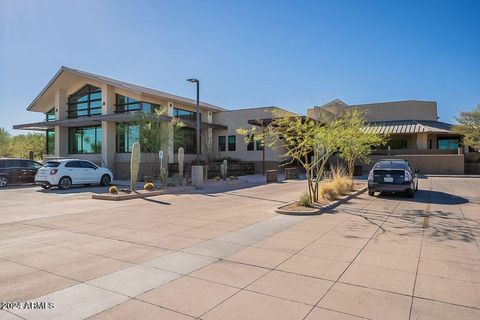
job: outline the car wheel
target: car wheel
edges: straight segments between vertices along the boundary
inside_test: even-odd
[[[72,183],[72,181],[70,177],[62,177],[59,181],[58,186],[60,189],[65,190],[69,189],[71,187]]]
[[[111,181],[110,175],[106,174],[102,176],[100,183],[102,186],[106,186],[110,185]]]
[[[4,187],[7,186],[8,180],[6,176],[0,176],[0,187]]]
[[[41,187],[46,190],[49,190],[51,187],[51,185],[42,184]]]
[[[374,196],[375,194],[375,192],[373,191],[368,190],[368,195],[370,196]]]

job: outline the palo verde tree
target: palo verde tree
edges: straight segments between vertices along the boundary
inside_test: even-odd
[[[353,179],[354,167],[356,161],[366,162],[370,161],[369,155],[370,156],[373,147],[382,145],[386,143],[388,136],[374,133],[370,133],[365,130],[365,122],[362,114],[360,111],[353,109],[354,110],[349,110],[340,115],[337,119],[342,127],[341,132],[342,132],[338,147],[338,156],[346,161],[349,176]]]
[[[160,150],[166,150],[170,141],[174,138],[179,139],[178,129],[185,125],[177,118],[172,118],[167,115],[167,109],[159,107],[155,109],[152,113],[144,112],[139,112],[136,117],[134,122],[139,128],[140,133],[139,140],[142,152],[147,153],[152,153],[154,165],[152,168],[152,177],[160,177],[159,154]]]
[[[468,146],[469,146],[478,151],[480,151],[480,105],[476,105],[478,106],[471,111],[465,112],[460,112],[460,115],[456,119],[458,123],[457,125],[453,126],[452,131],[463,136],[463,143]]]
[[[244,136],[246,143],[250,142],[252,138],[256,141],[260,141],[264,146],[275,148],[280,148],[283,150],[282,157],[287,160],[286,164],[294,162],[299,163],[304,169],[306,173],[307,182],[310,201],[317,202],[319,181],[323,174],[324,169],[329,157],[335,152],[339,135],[340,124],[337,120],[322,123],[310,118],[295,116],[289,113],[275,112],[273,120],[269,123],[264,125],[261,131],[256,128],[248,129],[243,128],[237,129],[237,133]]]

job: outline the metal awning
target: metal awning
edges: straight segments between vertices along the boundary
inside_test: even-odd
[[[389,121],[371,122],[367,123],[364,129],[366,133],[387,134],[385,133],[396,134],[428,133],[444,133],[449,134],[451,129],[452,125],[447,123],[437,121],[417,120],[402,120],[400,121]]]
[[[47,121],[23,124],[13,126],[13,129],[41,131],[55,128],[55,126],[72,127],[87,126],[100,125],[102,121],[113,122],[118,123],[135,121],[137,116],[130,113],[117,113],[119,114],[101,115],[97,115],[85,117],[81,117],[61,120]],[[227,126],[211,123],[201,122],[201,128],[227,129]],[[187,119],[179,119],[189,128],[195,128],[195,121]],[[160,116],[161,121],[169,121],[173,118],[169,116]],[[153,119],[157,116],[152,115],[151,118]]]

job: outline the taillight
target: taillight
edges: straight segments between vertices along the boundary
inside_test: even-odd
[[[412,179],[412,178],[411,174],[407,171],[405,171],[404,180],[405,181],[411,181]]]
[[[59,169],[53,169],[50,171],[50,175],[54,175],[57,174],[58,170]]]
[[[368,178],[368,180],[373,180],[373,171],[372,169],[369,173]]]

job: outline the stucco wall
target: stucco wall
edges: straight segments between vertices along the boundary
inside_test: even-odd
[[[465,170],[464,158],[464,154],[444,154],[438,155],[414,155],[382,156],[372,155],[371,157],[372,161],[368,164],[362,164],[362,169],[364,174],[368,174],[374,164],[378,161],[385,158],[394,159],[396,158],[408,160],[410,162],[413,169],[419,169],[421,174],[453,174],[458,175],[464,174]]]

